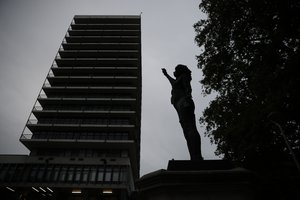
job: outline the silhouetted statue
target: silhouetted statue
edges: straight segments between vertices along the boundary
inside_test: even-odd
[[[192,91],[190,83],[192,79],[191,76],[191,72],[187,66],[179,64],[175,67],[175,71],[174,73],[175,79],[170,76],[164,68],[162,70],[163,74],[167,77],[172,87],[172,93],[171,102],[175,108],[178,114],[179,118],[187,144],[190,155],[192,161],[203,160],[201,153],[201,139],[196,127],[195,114],[194,115],[195,106],[191,96]]]

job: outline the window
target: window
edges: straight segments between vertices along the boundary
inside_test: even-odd
[[[18,182],[21,178],[22,172],[24,168],[24,165],[17,165],[13,178],[14,183],[15,182]]]
[[[36,181],[38,182],[42,182],[43,180],[43,179],[45,168],[44,166],[40,166],[38,170],[37,175]]]
[[[71,150],[65,150],[65,156],[70,157],[71,155]]]
[[[83,132],[80,134],[80,139],[86,139],[87,135],[87,133]]]
[[[77,150],[72,150],[71,153],[71,157],[75,157],[79,156],[79,151]]]
[[[104,168],[102,167],[98,167],[97,176],[97,182],[102,182],[104,177]]]
[[[105,157],[105,153],[103,151],[99,150],[97,153],[97,156],[100,157]]]
[[[89,132],[87,136],[87,139],[93,139],[94,137],[93,138],[94,134],[91,132]]]
[[[122,181],[126,181],[127,177],[127,172],[126,168],[122,167],[121,166],[120,171],[119,181],[124,182]]]
[[[40,133],[38,132],[34,133],[33,132],[32,139],[36,139],[40,138]]]
[[[64,182],[66,177],[67,169],[67,168],[65,165],[63,168],[62,166],[59,176],[59,181]]]
[[[16,168],[16,165],[14,164],[10,165],[9,164],[9,168],[7,172],[5,177],[5,181],[11,181],[12,178]]]
[[[91,166],[90,171],[89,181],[94,183],[96,181],[96,177],[97,169],[96,167],[92,167]]]
[[[84,167],[82,174],[82,182],[87,182],[88,180],[89,168],[88,167]]]
[[[31,171],[29,177],[29,181],[31,182],[35,182],[36,175],[38,170],[38,167],[36,166],[32,166]]]
[[[93,150],[89,149],[86,149],[86,157],[92,157],[93,155]]]
[[[3,164],[0,171],[0,181],[4,181],[6,173],[9,167],[7,166],[9,165]]]
[[[74,139],[79,139],[80,137],[80,133],[76,132],[74,134]]]
[[[105,176],[105,182],[110,182],[111,181],[112,171],[112,167],[106,167]]]
[[[71,132],[67,132],[66,135],[67,137],[65,138],[69,139],[73,139],[74,138],[74,134]]]
[[[52,176],[51,181],[56,182],[58,178],[59,170],[60,169],[59,166],[55,166],[53,170],[53,172]]]
[[[106,153],[106,157],[119,157],[121,155],[121,151],[117,150],[115,151],[107,151]]]
[[[106,133],[100,132],[99,133],[95,133],[95,139],[100,140],[105,140]]]
[[[46,168],[45,177],[45,181],[47,182],[51,181],[51,175],[53,166],[49,166]]]
[[[75,182],[80,182],[81,178],[81,173],[82,169],[81,166],[77,166],[75,172]]]
[[[127,132],[123,132],[125,133],[122,133],[121,138],[123,140],[128,140],[129,138],[129,134]]]
[[[69,182],[72,182],[73,181],[74,173],[74,167],[69,167],[67,174],[67,178],[65,179]]]
[[[25,181],[23,182],[28,181],[30,172],[31,172],[31,166],[29,165],[24,165],[23,176],[22,177],[22,181]]]
[[[128,157],[128,151],[124,150],[122,151],[121,152],[121,157]]]
[[[79,157],[84,157],[85,155],[85,150],[84,149],[80,149],[79,152]]]
[[[115,182],[119,182],[119,176],[120,172],[119,174],[120,168],[118,167],[114,167],[113,170],[112,177],[112,181]]]

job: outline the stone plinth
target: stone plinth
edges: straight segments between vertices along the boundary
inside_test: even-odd
[[[145,175],[138,180],[136,184],[138,191],[137,199],[142,200],[222,200],[250,200],[255,199],[253,179],[254,181],[254,175],[249,171],[242,168],[236,168],[229,162],[219,160],[215,161],[211,160],[207,161],[199,161],[195,162],[187,161],[175,161],[173,160],[169,162],[168,170],[159,170]]]
[[[235,167],[232,162],[225,160],[201,160],[197,161],[183,160],[170,160],[168,164],[167,170],[172,171],[192,171],[211,170],[227,170],[234,169]]]

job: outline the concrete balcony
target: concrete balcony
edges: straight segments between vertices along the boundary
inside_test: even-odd
[[[139,71],[137,67],[52,67],[51,69],[55,77],[62,76],[90,76],[90,74],[93,74],[93,76],[138,76]]]
[[[131,118],[131,117],[135,116],[136,112],[134,111],[100,111],[76,110],[61,110],[63,109],[57,110],[42,110],[42,107],[35,107],[32,112],[37,119],[44,117],[58,117],[56,116],[64,117],[79,117],[77,116],[86,117],[127,117]]]
[[[77,24],[73,23],[75,24],[71,24],[71,29],[74,30],[109,30],[139,30],[140,28],[140,24]]]
[[[105,87],[102,89],[108,88],[121,90],[122,88],[127,89],[136,89],[137,81],[137,76],[48,76],[47,79],[50,85],[53,86],[64,86],[91,87]],[[100,89],[102,88],[97,88]]]
[[[141,16],[139,15],[134,16],[130,15],[126,16],[127,15],[121,16],[113,15],[109,16],[97,15],[76,15],[74,18],[75,25],[76,24],[117,24],[121,24],[119,23],[126,24],[140,24],[140,22]]]
[[[140,65],[140,60],[137,58],[61,58],[59,59],[55,59],[55,61],[58,67],[82,67],[86,66],[91,67],[135,67]]]
[[[29,119],[26,125],[31,132],[42,131],[50,131],[48,130],[55,131],[100,131],[98,130],[107,131],[112,131],[110,130],[119,131],[134,131],[136,127],[136,126],[131,124],[127,125],[120,125],[114,124],[116,125],[104,124],[81,124],[71,123],[67,124],[53,123],[40,123],[39,124],[37,120],[33,120]]]
[[[140,30],[69,30],[68,32],[70,36],[139,36],[140,34]]]
[[[70,149],[74,149],[78,148],[79,149],[83,148],[100,149],[121,149],[119,150],[125,149],[129,150],[129,154],[131,155],[135,155],[135,142],[132,140],[92,140],[70,139],[36,139],[35,140],[34,135],[22,135],[20,139],[21,142],[29,149],[52,148],[63,148],[67,147]]]
[[[38,103],[39,101],[40,105],[44,107],[49,106],[54,106],[59,105],[63,106],[72,105],[82,105],[80,106],[89,105],[100,105],[98,106],[104,105],[106,106],[111,105],[109,106],[121,105],[135,107],[137,103],[136,99],[134,98],[85,98],[52,98],[48,97],[44,94],[40,94],[38,98]]]
[[[140,37],[138,36],[66,36],[65,39],[67,43],[136,43],[140,42]]]
[[[140,43],[120,43],[114,42],[106,43],[108,42],[102,43],[88,43],[84,42],[86,43],[62,43],[63,49],[66,50],[139,50],[140,46]]]
[[[129,58],[138,58],[139,56],[139,51],[137,50],[62,50],[64,51],[59,51],[59,54],[61,58],[76,58],[74,59],[83,58],[114,58],[118,59]]]
[[[43,87],[44,94],[48,97],[67,97],[65,98],[71,97],[75,98],[86,97],[96,97],[94,98],[100,97],[98,98],[105,97],[121,97],[135,98],[137,94],[136,93],[136,87],[78,87],[62,86],[58,86],[56,87]]]

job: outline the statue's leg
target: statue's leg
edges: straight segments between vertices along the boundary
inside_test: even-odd
[[[185,138],[187,142],[188,149],[190,154],[191,160],[203,160],[203,158],[201,154],[201,139],[199,133],[198,133],[195,121],[194,108],[195,107],[191,106],[180,110],[178,113],[179,115],[180,121],[184,134]]]

